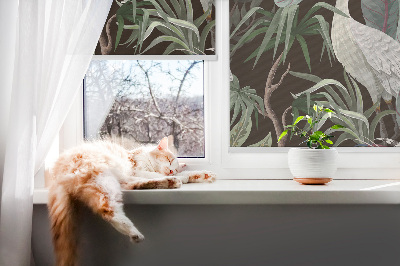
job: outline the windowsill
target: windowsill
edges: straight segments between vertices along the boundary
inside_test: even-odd
[[[179,189],[146,190],[124,191],[124,202],[127,204],[184,204],[182,205],[195,204],[400,204],[400,180],[334,180],[326,185],[319,186],[301,185],[292,180],[219,180],[212,184],[188,184],[184,185]],[[34,204],[47,204],[48,193],[48,189],[35,189],[33,197]]]

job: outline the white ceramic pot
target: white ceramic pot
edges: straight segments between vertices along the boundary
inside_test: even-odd
[[[333,148],[329,149],[321,149],[299,148],[291,148],[288,153],[288,164],[295,181],[305,184],[323,184],[331,181],[332,177],[335,173],[337,169],[337,160],[338,154],[337,150]]]

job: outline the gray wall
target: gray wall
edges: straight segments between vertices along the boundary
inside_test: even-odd
[[[351,205],[298,205],[274,206],[262,205],[216,205],[210,206],[198,205],[127,205],[126,210],[127,214],[146,237],[145,242],[138,244],[131,244],[127,238],[122,236],[98,217],[84,210],[81,216],[80,251],[81,266],[122,265],[191,265],[195,266],[212,265],[262,265],[281,266],[285,265],[362,266],[400,265],[400,206],[388,205],[355,206]],[[46,265],[53,265],[53,258],[46,205],[35,205],[33,221],[33,252],[37,266]]]

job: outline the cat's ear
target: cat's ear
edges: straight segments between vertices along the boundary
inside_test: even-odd
[[[167,150],[168,148],[168,138],[166,137],[164,137],[159,143],[157,147],[159,151],[160,150]]]
[[[177,156],[178,151],[177,150],[175,146],[174,145],[174,139],[173,135],[169,135],[168,138],[168,149],[171,153],[172,152],[173,155]]]

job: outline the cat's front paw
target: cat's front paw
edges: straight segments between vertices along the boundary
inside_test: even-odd
[[[144,240],[145,239],[143,235],[139,232],[137,233],[133,233],[135,234],[130,235],[130,240],[133,242],[138,243]]]
[[[176,188],[180,188],[182,186],[182,182],[179,178],[175,177],[168,177],[166,178],[168,182],[168,188],[172,189]]]
[[[177,173],[180,173],[184,171],[187,165],[185,164],[187,163],[179,163],[179,167],[178,168]]]

